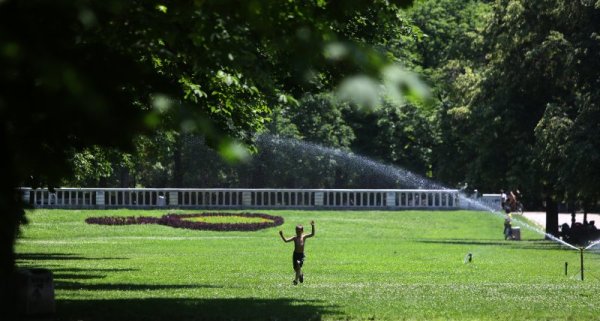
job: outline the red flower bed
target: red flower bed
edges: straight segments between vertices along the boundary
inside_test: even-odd
[[[153,217],[92,217],[85,220],[87,224],[115,225],[148,224],[157,224],[169,226],[177,228],[184,228],[198,230],[225,231],[253,231],[282,225],[284,221],[283,217],[270,215],[259,213],[200,213],[196,214],[171,214],[163,215],[161,218]],[[200,217],[205,217],[207,216],[234,216],[252,218],[261,218],[267,220],[263,222],[243,223],[215,223],[186,220],[187,218]]]
[[[144,224],[158,224],[160,218],[154,217],[145,217],[141,216],[137,217],[112,217],[106,216],[108,217],[92,217],[85,219],[85,222],[89,224],[112,225],[123,225]]]

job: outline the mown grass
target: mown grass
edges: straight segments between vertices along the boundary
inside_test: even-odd
[[[57,303],[57,319],[62,320],[414,320],[563,320],[600,320],[597,298],[600,281],[593,274],[600,275],[600,261],[597,253],[586,253],[586,279],[583,283],[574,276],[579,267],[579,253],[543,240],[541,235],[524,229],[522,241],[503,241],[502,219],[489,213],[462,211],[343,212],[325,211],[263,211],[286,218],[284,226],[252,232],[219,232],[186,230],[157,225],[105,226],[85,224],[84,219],[91,216],[162,216],[164,211],[113,210],[109,211],[38,210],[27,214],[30,221],[17,245],[18,265],[22,267],[46,267],[54,272]],[[293,235],[296,223],[307,225],[313,218],[316,223],[316,236],[306,243],[305,284],[292,286],[291,243],[283,243],[277,233],[281,228],[287,237]],[[463,263],[466,253],[473,253],[472,263]],[[569,262],[569,276],[564,275],[564,262]]]

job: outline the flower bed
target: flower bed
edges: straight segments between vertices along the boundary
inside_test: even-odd
[[[89,224],[110,225],[122,225],[145,224],[158,224],[160,218],[154,217],[146,217],[142,216],[136,217],[130,216],[132,217],[112,217],[108,216],[106,217],[92,217],[85,219],[85,222]]]
[[[167,214],[159,218],[155,217],[92,217],[85,220],[87,224],[116,225],[147,224],[157,224],[180,228],[199,230],[224,231],[253,231],[282,225],[284,221],[283,217],[270,215],[259,213],[198,213],[196,214]],[[207,217],[230,217],[233,216],[243,218],[258,218],[264,220],[261,222],[254,221],[249,223],[214,223],[203,221],[198,221],[190,220],[190,218]]]

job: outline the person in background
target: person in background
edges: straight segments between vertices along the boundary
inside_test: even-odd
[[[501,202],[501,208],[505,210],[506,210],[507,206],[508,196],[504,190],[502,189],[500,190]]]
[[[511,215],[509,210],[506,210],[506,215],[504,223],[504,232],[505,240],[514,238],[513,237],[512,226],[512,215]]]

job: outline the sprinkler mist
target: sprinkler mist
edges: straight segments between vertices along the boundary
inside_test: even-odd
[[[383,178],[390,179],[399,185],[419,189],[450,189],[445,186],[400,167],[380,163],[363,156],[341,150],[303,141],[265,134],[263,134],[256,139],[258,144],[268,148],[283,148],[290,152],[302,157],[313,157],[318,158],[324,155],[328,155],[336,159],[343,167],[363,170],[367,169],[372,172],[377,174]],[[583,280],[583,252],[595,245],[600,244],[600,241],[595,242],[584,248],[577,247],[522,220],[514,217],[514,221],[519,223],[519,225],[541,235],[548,239],[565,246],[570,249],[580,251],[581,273],[581,280]],[[469,208],[477,209],[502,218],[504,220],[504,214],[497,210],[475,199],[470,198],[465,195],[459,195],[459,202],[465,205]],[[472,255],[465,256],[465,263],[472,261]]]

